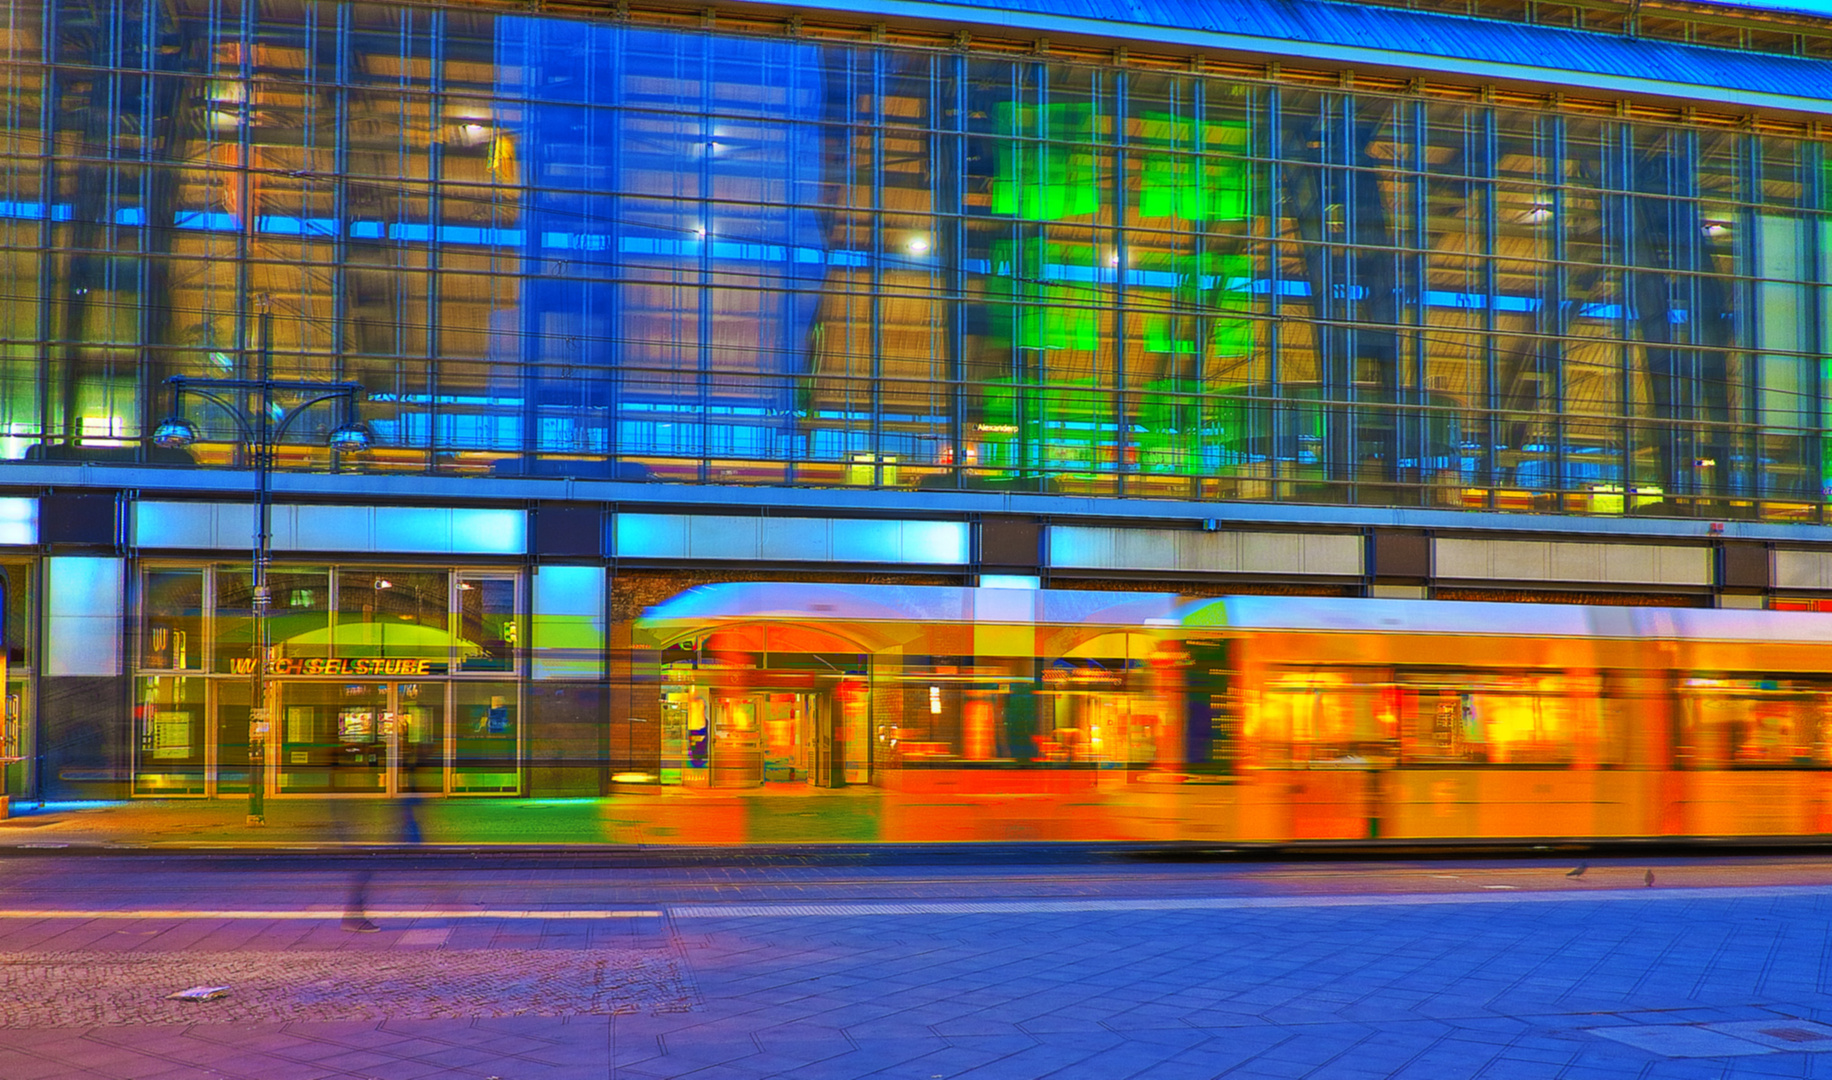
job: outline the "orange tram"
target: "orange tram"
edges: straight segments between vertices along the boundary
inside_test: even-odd
[[[1832,616],[1815,613],[1277,597],[1188,598],[1168,594],[882,585],[735,583],[693,587],[647,611],[634,627],[636,688],[659,733],[654,760],[620,777],[658,798],[629,800],[616,839],[733,842],[1037,840],[1225,843],[1799,837],[1832,834]]]

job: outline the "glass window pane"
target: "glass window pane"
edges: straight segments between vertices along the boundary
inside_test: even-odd
[[[515,671],[520,631],[515,609],[516,581],[511,578],[491,576],[462,575],[459,582],[457,599],[459,671]]]
[[[206,750],[205,705],[206,680],[181,677],[151,677],[139,681],[136,714],[138,720],[134,780],[134,793],[145,795],[202,795],[205,791]]]
[[[323,568],[279,567],[270,569],[268,576],[271,602],[268,612],[268,637],[278,663],[297,658],[322,658],[329,655],[329,573]],[[249,674],[252,652],[253,628],[250,573],[246,568],[219,568],[216,573],[216,600],[217,618],[214,636],[214,670],[220,673]]]
[[[153,670],[202,670],[204,665],[205,639],[203,625],[203,568],[148,571],[143,575],[143,606],[141,667]]]
[[[519,790],[520,780],[518,764],[519,715],[516,683],[454,682],[453,687],[455,708],[454,755],[452,778],[452,793],[513,794]]]
[[[418,660],[442,666],[449,664],[453,642],[449,624],[448,574],[441,572],[380,569],[341,570],[338,575],[338,619],[332,642],[336,657],[356,659],[368,658]]]

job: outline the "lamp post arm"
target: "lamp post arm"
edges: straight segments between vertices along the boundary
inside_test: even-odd
[[[310,408],[323,402],[342,399],[354,407],[356,392],[348,388],[340,388],[329,392],[320,394],[296,405],[285,412],[270,436],[269,443],[278,444],[295,419]]]
[[[193,395],[214,404],[233,420],[244,441],[251,445],[258,441],[258,437],[244,416],[243,411],[230,402],[210,391],[201,388],[194,384],[175,384],[175,414],[179,413],[177,405],[185,394]]]

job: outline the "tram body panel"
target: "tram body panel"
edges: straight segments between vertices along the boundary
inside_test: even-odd
[[[1681,835],[1723,837],[1742,837],[1800,835],[1819,831],[1817,806],[1818,776],[1802,771],[1755,772],[1710,770],[1680,774],[1685,808],[1685,830]]]
[[[1596,771],[1508,771],[1465,769],[1399,769],[1388,775],[1384,785],[1389,797],[1383,808],[1384,837],[1421,840],[1588,837],[1614,834],[1625,826],[1631,836],[1643,819],[1644,785],[1631,774]]]
[[[887,842],[975,842],[1088,841],[1131,839],[1113,835],[1115,820],[1104,801],[1090,794],[1079,795],[1002,793],[955,796],[932,792],[916,795],[898,791],[901,797],[885,799],[882,808],[882,839]]]
[[[761,764],[743,746],[714,744],[699,788],[679,788],[667,831],[681,842],[1091,840],[1222,843],[1786,836],[1832,833],[1832,619],[1779,613],[1268,597],[1195,600],[1163,594],[1021,594],[944,587],[816,586],[806,599],[778,590],[749,610],[700,595],[641,632],[673,659],[664,676],[688,730],[758,738]],[[694,729],[692,703],[703,699],[710,726]]]
[[[1645,643],[1579,637],[1280,631],[1241,634],[1239,676],[1245,708],[1256,717],[1245,725],[1260,738],[1241,755],[1262,763],[1282,752],[1267,720],[1278,713],[1279,679],[1334,674],[1332,707],[1341,712],[1390,710],[1372,726],[1372,744],[1341,748],[1370,779],[1364,786],[1359,811],[1342,792],[1343,783],[1315,779],[1335,763],[1312,761],[1305,780],[1285,773],[1244,775],[1244,784],[1285,784],[1292,805],[1288,826],[1269,839],[1346,838],[1357,811],[1365,820],[1363,837],[1426,840],[1633,836],[1651,833],[1650,793],[1659,787],[1631,771],[1639,758],[1649,765],[1660,758],[1663,745],[1636,739],[1631,720],[1635,691],[1666,684],[1660,673],[1635,669],[1649,662]],[[1455,761],[1421,761],[1412,730],[1422,700],[1468,698],[1509,679],[1534,691],[1533,710],[1551,709],[1569,722],[1557,756],[1538,746],[1542,760],[1500,761],[1459,768]],[[1328,805],[1337,820],[1323,825]]]

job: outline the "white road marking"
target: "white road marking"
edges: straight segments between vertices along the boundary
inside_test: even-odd
[[[119,919],[142,920],[156,919],[281,920],[310,920],[341,919],[345,913],[335,908],[282,910],[240,909],[0,909],[0,919]],[[595,920],[662,917],[663,912],[656,910],[598,910],[479,909],[459,910],[436,908],[367,909],[362,914],[371,919],[506,919]]]
[[[899,915],[973,915],[1381,907],[1402,907],[1539,903],[1665,902],[1832,896],[1832,884],[1793,886],[1530,890],[1506,892],[1081,899],[950,900],[875,902],[680,904],[661,909],[381,908],[364,911],[369,919],[479,920],[486,919],[569,920],[606,920],[662,917],[666,913],[678,918],[782,918]],[[327,920],[343,918],[340,908],[284,909],[102,909],[0,908],[0,920],[43,919],[102,920]]]
[[[668,912],[676,918],[774,918],[934,914],[939,915],[1080,913],[1146,911],[1193,911],[1266,909],[1636,901],[1646,902],[1793,897],[1832,895],[1832,885],[1605,890],[1587,889],[1552,892],[1520,891],[1506,893],[1378,894],[1306,896],[1132,899],[876,902],[805,904],[670,905]]]

